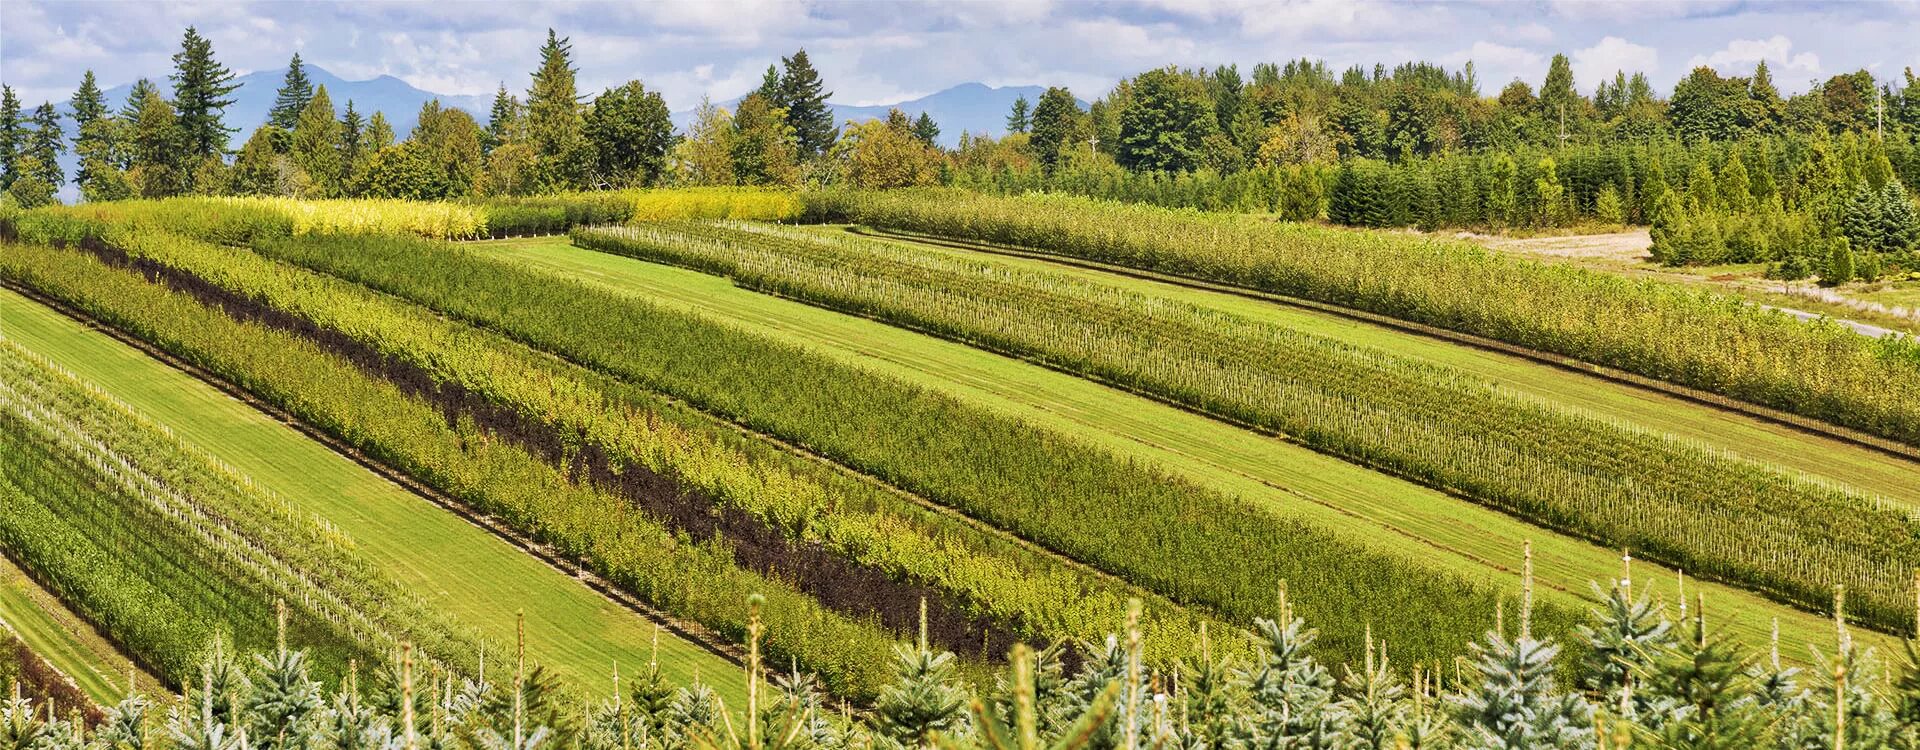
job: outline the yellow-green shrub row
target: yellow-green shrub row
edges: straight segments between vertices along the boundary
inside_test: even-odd
[[[1034,641],[1098,638],[1110,630],[1132,596],[1151,600],[1145,625],[1149,656],[1161,664],[1186,656],[1203,618],[1143,591],[1079,569],[925,509],[901,497],[756,441],[744,441],[732,426],[648,392],[542,354],[510,340],[343,281],[243,251],[128,228],[110,235],[114,246],[355,339],[389,356],[410,362],[438,379],[514,408],[580,445],[597,446],[621,462],[670,476],[684,486],[699,489],[807,545],[823,545],[839,555],[896,577],[928,585],[959,599],[974,613],[1005,624]],[[349,253],[387,239],[358,237],[327,240],[336,252]],[[30,218],[22,228],[28,239],[47,239]]]
[[[1405,653],[1449,659],[1460,641],[1487,628],[1496,593],[1483,584],[1424,567],[1407,556],[1377,554],[1326,530],[1111,455],[1081,441],[693,315],[495,260],[450,244],[397,238],[350,243],[297,239],[258,242],[258,252],[358,282],[486,327],[813,451],[1134,582],[1184,604],[1204,606],[1239,624],[1269,613],[1276,581],[1285,578],[1327,631],[1329,648],[1359,655],[1368,613],[1388,605],[1421,607],[1421,640],[1406,642]],[[1568,623],[1565,612],[1542,612],[1542,628]]]
[[[575,244],[611,253],[696,267],[753,287],[974,342],[1149,392],[1186,406],[1287,433],[1317,449],[1473,497],[1494,507],[1683,568],[1690,573],[1757,588],[1818,612],[1840,584],[1856,595],[1856,608],[1885,629],[1911,624],[1912,570],[1920,564],[1920,549],[1907,516],[1863,496],[1658,436],[1560,410],[1509,393],[1453,369],[1056,274],[1024,272],[997,263],[957,259],[887,243],[762,225],[702,223],[576,229]]]
[[[1465,243],[1386,233],[1352,231],[1057,196],[993,197],[949,190],[809,193],[809,216],[946,237],[981,241],[1243,286],[1413,321],[1583,360],[1825,421],[1920,446],[1920,379],[1920,344],[1909,338],[1869,339],[1830,321],[1805,322],[1708,291],[1509,257]]]
[[[207,637],[222,630],[247,648],[273,644],[272,601],[288,602],[297,636],[315,646],[327,672],[343,670],[347,657],[374,658],[397,647],[403,637],[421,645],[428,656],[452,665],[476,648],[477,638],[467,629],[431,611],[352,551],[351,543],[149,421],[13,343],[0,338],[0,420],[9,488],[0,525],[11,553],[122,646],[179,686],[187,683]]]
[[[687,544],[618,498],[573,484],[563,473],[516,446],[491,438],[466,421],[451,426],[438,409],[289,333],[238,322],[179,293],[148,283],[135,271],[113,269],[84,253],[13,243],[0,252],[0,275],[59,299],[222,377],[387,463],[550,544],[614,582],[670,612],[707,625],[732,638],[742,637],[747,624],[739,603],[752,593],[765,594],[770,651],[818,672],[834,692],[855,697],[870,696],[882,682],[893,639],[875,626],[843,619],[785,585],[737,569],[724,546]],[[141,235],[161,242],[163,234],[144,228]]]

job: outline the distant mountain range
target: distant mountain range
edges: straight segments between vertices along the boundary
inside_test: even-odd
[[[962,132],[999,136],[1005,132],[1005,119],[1015,100],[1022,96],[1035,104],[1045,89],[1040,86],[991,87],[980,83],[965,83],[922,97],[891,104],[859,106],[828,103],[838,123],[883,118],[895,107],[915,118],[924,111],[941,127],[940,143],[955,146]],[[398,138],[404,139],[413,128],[422,105],[432,100],[465,110],[484,125],[491,109],[492,95],[476,96],[438,94],[420,89],[389,75],[361,81],[347,81],[314,64],[305,65],[307,76],[316,87],[325,86],[336,108],[343,111],[349,99],[364,117],[383,111]],[[285,76],[285,69],[255,71],[236,78],[241,87],[232,94],[234,103],[224,110],[224,122],[237,129],[229,146],[237,150],[254,129],[265,122]],[[110,112],[120,109],[133,87],[129,83],[104,90]],[[672,114],[674,124],[683,131],[694,121],[696,109],[686,109]],[[78,166],[71,151],[60,160],[70,179]],[[171,85],[162,74],[153,81],[171,96]],[[62,199],[72,201],[78,194],[70,185],[61,191]],[[732,110],[744,95],[717,103]],[[70,106],[65,101],[58,104],[63,115],[70,115]],[[64,121],[70,140],[74,130],[70,119]]]

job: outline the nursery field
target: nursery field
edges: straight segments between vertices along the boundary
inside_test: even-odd
[[[78,615],[64,605],[57,597],[34,582],[25,571],[6,558],[0,556],[0,621],[36,654],[67,676],[91,699],[104,704],[118,699],[126,694],[130,662]],[[136,672],[141,690],[150,690],[157,685],[151,676]]]
[[[325,519],[354,541],[357,549],[387,574],[420,595],[431,606],[482,632],[494,644],[512,644],[517,611],[527,614],[529,658],[559,673],[576,688],[600,687],[616,661],[635,672],[648,662],[656,630],[652,623],[498,537],[434,505],[210,385],[13,292],[0,289],[0,329],[5,336],[100,387],[293,502],[299,510]],[[659,636],[661,670],[679,680],[690,680],[697,673],[731,699],[745,693],[737,668],[701,647],[663,632]]]
[[[535,268],[701,314],[747,330],[799,345],[845,363],[946,393],[972,404],[1069,434],[1128,458],[1152,464],[1221,491],[1254,500],[1276,514],[1305,518],[1381,550],[1413,551],[1435,567],[1512,587],[1518,575],[1513,552],[1525,538],[1534,540],[1537,573],[1548,590],[1546,599],[1579,608],[1589,595],[1587,583],[1618,575],[1619,553],[1529,525],[1512,517],[1279,440],[1057,371],[881,323],[742,289],[721,277],[572,247],[561,237],[481,243],[469,246]],[[1764,641],[1770,617],[1780,617],[1784,637],[1818,638],[1832,628],[1830,622],[1728,587],[1688,585],[1689,592],[1705,591],[1711,606],[1751,642]],[[1671,591],[1673,572],[1639,563],[1634,577],[1650,579],[1658,589]]]
[[[995,263],[1011,269],[1056,274],[1193,305],[1357,345],[1376,348],[1454,368],[1557,406],[1675,436],[1785,469],[1842,483],[1911,507],[1920,507],[1920,487],[1913,483],[1920,465],[1889,453],[1743,413],[1624,384],[1505,353],[1460,344],[1303,307],[1275,303],[1246,296],[1154,280],[1072,263],[1065,259],[1003,254],[882,234],[876,238],[938,256]],[[806,228],[830,237],[853,229],[845,225],[820,225]]]

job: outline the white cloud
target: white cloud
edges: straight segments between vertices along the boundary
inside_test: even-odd
[[[1648,21],[1707,16],[1724,13],[1739,6],[1738,0],[1553,0],[1550,6],[1557,15],[1577,21]]]
[[[1620,37],[1608,36],[1593,46],[1573,52],[1569,57],[1576,87],[1585,91],[1592,91],[1601,81],[1611,81],[1617,72],[1624,71],[1629,74],[1655,70],[1658,63],[1658,51],[1652,47],[1636,44]]]
[[[1538,22],[1528,22],[1521,24],[1513,25],[1499,24],[1494,26],[1492,36],[1497,39],[1532,44],[1545,44],[1551,42],[1556,36],[1551,28]]]
[[[1793,53],[1793,42],[1785,35],[1775,35],[1767,39],[1735,39],[1724,48],[1707,55],[1697,55],[1690,60],[1688,67],[1709,66],[1724,74],[1735,75],[1744,74],[1762,60],[1769,62],[1775,73],[1787,72],[1804,74],[1810,77],[1819,75],[1821,64],[1818,55],[1812,52]]]

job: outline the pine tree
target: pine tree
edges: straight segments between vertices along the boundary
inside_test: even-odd
[[[592,157],[584,149],[583,119],[576,87],[576,71],[571,65],[571,42],[549,29],[547,40],[541,49],[541,65],[533,74],[533,83],[526,96],[528,140],[540,157],[538,181],[549,188],[565,189],[577,186],[584,180],[587,163]]]
[[[372,154],[395,144],[395,136],[394,131],[382,112],[376,111],[369,120],[364,141],[364,146],[367,153]]]
[[[936,734],[953,735],[962,733],[968,727],[965,709],[969,701],[966,690],[957,670],[957,660],[951,652],[933,652],[927,645],[923,613],[922,632],[917,646],[901,645],[895,647],[894,680],[881,690],[874,704],[875,730],[881,737],[908,747],[927,746]]]
[[[1636,674],[1648,667],[1652,660],[1676,642],[1671,624],[1644,591],[1635,599],[1625,578],[1602,593],[1598,585],[1593,586],[1601,605],[1590,611],[1587,623],[1576,626],[1574,633],[1587,647],[1581,654],[1581,666],[1576,686],[1590,694],[1604,697],[1612,705],[1619,705],[1618,697],[1629,694],[1629,686]]]
[[[1749,96],[1754,106],[1751,127],[1762,133],[1775,132],[1780,126],[1784,115],[1785,103],[1772,81],[1769,69],[1764,59],[1757,64],[1749,85]]]
[[[1826,271],[1821,274],[1821,284],[1827,286],[1837,286],[1854,280],[1854,254],[1846,237],[1836,237],[1829,242],[1829,253]]]
[[[923,111],[915,120],[912,127],[913,136],[929,147],[938,147],[938,140],[941,130],[937,123],[933,120],[929,114]]]
[[[1248,678],[1248,696],[1253,709],[1254,733],[1261,746],[1286,747],[1322,747],[1328,745],[1338,725],[1338,715],[1331,709],[1336,681],[1331,673],[1307,652],[1318,636],[1318,631],[1308,627],[1303,619],[1295,616],[1283,600],[1279,620],[1255,619],[1256,645],[1256,662]]]
[[[811,63],[804,49],[799,49],[793,56],[782,59],[783,72],[780,78],[780,95],[775,102],[786,111],[786,121],[794,131],[797,150],[802,159],[809,159],[826,153],[836,140],[837,132],[834,116],[826,101],[833,93],[824,90],[823,82]]]
[[[1654,725],[1665,747],[1733,749],[1755,747],[1765,738],[1773,717],[1754,701],[1758,688],[1752,677],[1753,659],[1727,636],[1708,634],[1701,603],[1694,611],[1691,632],[1674,643],[1648,654],[1648,660],[1639,673],[1649,703],[1662,708],[1642,715],[1646,722]]]
[[[486,135],[483,145],[486,152],[490,154],[493,149],[505,144],[520,141],[524,136],[523,108],[518,98],[511,95],[502,83],[497,90],[491,107]]]
[[[1009,133],[1023,133],[1028,132],[1030,125],[1030,104],[1023,94],[1016,99],[1006,120],[1006,128]]]
[[[129,176],[137,186],[142,197],[157,198],[181,194],[187,187],[184,135],[180,128],[172,105],[149,85],[143,95],[137,97],[141,107],[128,119],[130,129],[128,154]],[[134,94],[142,94],[143,87],[136,84]],[[130,104],[136,99],[130,96]]]
[[[305,750],[320,729],[319,721],[326,702],[322,687],[310,676],[306,650],[288,649],[285,643],[285,609],[280,614],[280,631],[278,648],[271,654],[255,654],[256,674],[245,702],[248,720],[242,723],[260,747],[270,750]]]
[[[194,160],[224,156],[230,133],[234,132],[222,123],[222,111],[235,101],[227,97],[240,87],[233,72],[214,59],[211,43],[190,26],[185,32],[180,51],[172,57],[176,71],[169,76],[174,82],[174,102],[187,153]]]
[[[296,51],[292,56],[283,84],[277,93],[275,101],[269,113],[268,123],[285,130],[292,131],[297,127],[301,116],[314,96],[314,86],[307,78],[301,56]]]
[[[82,83],[70,102],[76,135],[73,142],[73,150],[79,161],[73,182],[89,200],[105,199],[98,191],[100,179],[113,170],[114,135],[116,124],[107,112],[103,96],[92,70],[87,70],[84,75]]]
[[[782,109],[786,108],[781,98],[782,94],[782,80],[777,65],[770,64],[764,73],[761,85],[752,93],[762,97],[776,108]]]
[[[339,143],[341,170],[341,188],[344,193],[351,195],[363,169],[367,154],[365,141],[367,125],[366,121],[356,110],[352,100],[348,100],[340,122]]]
[[[21,105],[13,89],[9,86],[0,86],[0,190],[6,190],[19,175],[17,162],[26,146],[27,133],[21,118]]]
[[[340,125],[325,86],[321,86],[316,91],[300,115],[290,141],[289,158],[307,174],[313,194],[319,197],[334,197],[343,193],[341,181],[342,171],[340,148]]]
[[[1548,73],[1540,88],[1538,96],[1538,116],[1557,133],[1561,122],[1567,123],[1567,130],[1571,132],[1577,119],[1581,114],[1584,103],[1576,88],[1569,60],[1564,54],[1556,54],[1551,60]]]
[[[1525,633],[1512,640],[1497,632],[1490,632],[1482,643],[1473,643],[1474,661],[1482,681],[1474,688],[1453,698],[1456,720],[1464,730],[1461,746],[1471,748],[1567,748],[1592,747],[1593,738],[1592,707],[1578,695],[1559,693],[1554,681],[1554,663],[1559,647],[1535,640]]]
[[[1752,212],[1756,208],[1748,171],[1742,158],[1736,152],[1729,155],[1717,179],[1718,187],[1721,193],[1719,207],[1728,213],[1743,214]]]
[[[56,190],[66,183],[64,172],[58,162],[58,156],[66,152],[63,129],[60,121],[61,117],[51,102],[43,102],[35,111],[32,121],[33,127],[23,155],[38,161],[38,166],[35,174],[29,175],[22,169],[22,176],[32,176],[41,179]]]

